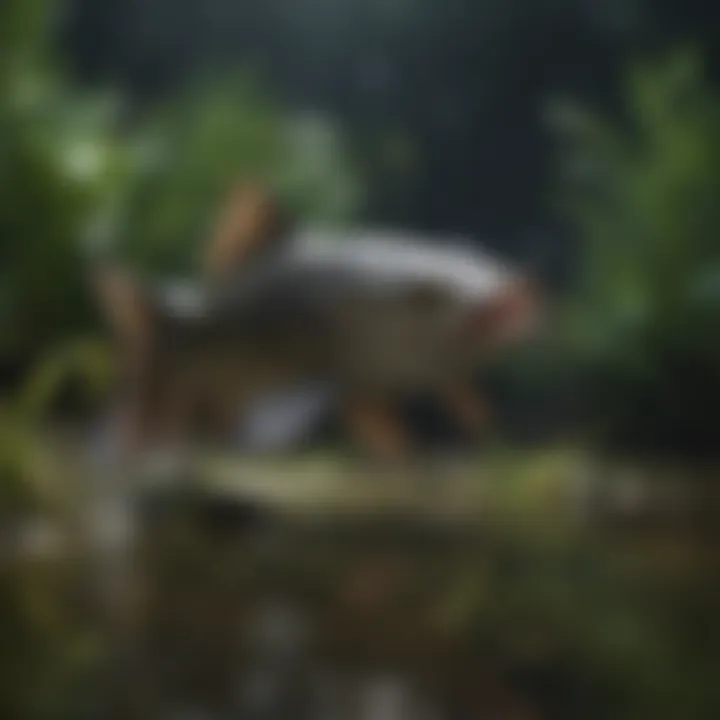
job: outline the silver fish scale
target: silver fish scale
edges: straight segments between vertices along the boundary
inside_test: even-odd
[[[235,278],[219,291],[189,283],[168,284],[159,293],[159,302],[172,315],[197,319],[256,312],[292,314],[323,313],[328,306],[360,300],[385,299],[416,284],[433,284],[454,295],[459,301],[478,302],[493,296],[515,277],[511,271],[484,251],[456,241],[447,242],[390,231],[348,232],[317,230],[300,232],[271,260]]]
[[[477,245],[452,239],[432,238],[392,231],[372,231],[341,234],[320,230],[299,233],[288,246],[286,253],[293,263],[308,267],[323,267],[338,273],[350,272],[378,283],[435,282],[469,300],[481,300],[493,295],[515,277],[510,269]]]

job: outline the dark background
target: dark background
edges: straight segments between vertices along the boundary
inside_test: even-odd
[[[546,202],[553,149],[542,122],[545,103],[554,96],[581,98],[606,109],[614,107],[620,71],[632,59],[691,38],[718,59],[717,36],[720,31],[720,6],[710,0],[606,0],[309,0],[205,1],[177,0],[73,0],[67,14],[63,42],[71,54],[76,76],[88,83],[114,83],[130,91],[138,103],[150,103],[199,74],[238,65],[250,67],[290,107],[318,109],[341,120],[351,134],[359,159],[373,177],[368,218],[423,229],[467,232],[498,239],[508,250],[551,269],[562,264],[566,242]],[[379,138],[391,131],[406,136],[415,157],[410,169],[396,168],[383,154]]]

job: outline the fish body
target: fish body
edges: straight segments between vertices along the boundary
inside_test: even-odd
[[[207,413],[228,419],[245,410],[245,436],[265,444],[267,436],[293,437],[310,416],[317,418],[343,398],[433,390],[473,371],[491,352],[526,335],[535,322],[537,303],[521,274],[470,243],[423,237],[394,231],[373,230],[350,232],[315,230],[296,233],[278,253],[212,286],[184,283],[141,289],[131,281],[105,297],[105,309],[117,327],[126,321],[132,329],[123,336],[138,348],[136,389],[142,405],[168,425],[172,414],[190,417]],[[322,391],[312,389],[317,381],[322,381]],[[204,422],[207,428],[216,427],[216,422]]]

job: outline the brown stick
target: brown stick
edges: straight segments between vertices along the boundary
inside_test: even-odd
[[[278,223],[278,209],[272,197],[260,187],[249,183],[241,183],[234,188],[222,208],[217,222],[209,240],[207,250],[203,259],[204,271],[207,277],[218,279],[235,270],[255,254],[267,243],[273,241]]]

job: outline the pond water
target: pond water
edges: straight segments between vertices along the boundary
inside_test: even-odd
[[[2,718],[226,718],[374,720],[521,720],[533,718],[685,720],[720,717],[719,671],[720,641],[717,533],[711,525],[630,522],[596,525],[545,521],[532,524],[428,522],[427,515],[387,511],[321,519],[276,517],[253,505],[220,497],[160,495],[145,504],[134,554],[126,558],[111,615],[93,613],[89,589],[98,576],[83,554],[39,553],[3,565],[0,598],[2,605]],[[38,548],[50,537],[42,532],[36,537]]]

